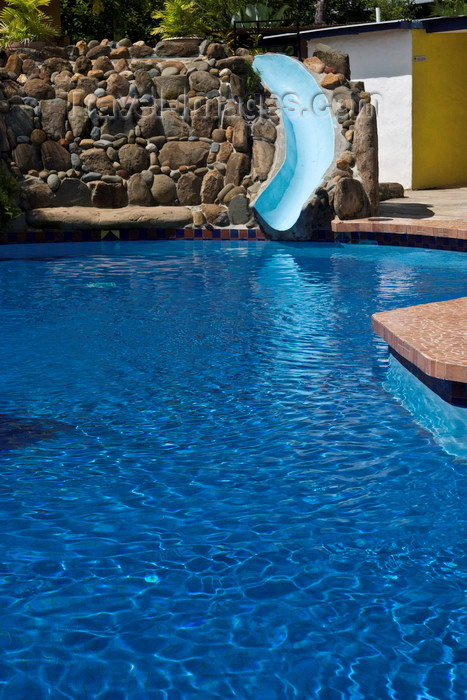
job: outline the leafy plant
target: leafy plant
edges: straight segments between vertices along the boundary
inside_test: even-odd
[[[377,0],[377,5],[381,11],[381,20],[383,21],[401,19],[413,19],[415,12],[415,3],[411,0]],[[376,14],[374,9],[370,16],[371,21],[376,21]]]
[[[232,21],[242,22],[260,21],[264,25],[270,20],[280,20],[287,16],[290,11],[290,6],[285,4],[277,9],[269,6],[267,1],[264,3],[248,4],[240,9],[236,14],[232,16]],[[253,25],[245,24],[247,28]]]
[[[49,5],[50,0],[6,0],[7,4],[0,12],[0,46],[7,46],[15,42],[22,42],[25,40],[40,40],[49,38],[56,34],[50,20],[40,7]]]
[[[150,39],[151,16],[156,8],[162,6],[162,0],[133,0],[129,2],[125,0],[61,0],[61,11],[62,29],[72,42],[82,39],[102,38],[119,39],[125,36],[134,41]]]
[[[455,16],[467,14],[467,3],[463,0],[445,0],[442,2],[437,2],[432,6],[431,11],[431,15],[436,16]]]
[[[15,203],[15,197],[18,191],[18,187],[15,179],[0,166],[0,228],[2,228],[11,220],[17,217],[21,213]]]
[[[153,13],[153,18],[159,21],[158,26],[152,30],[152,34],[160,34],[167,38],[178,36],[197,36],[212,37],[220,40],[224,39],[225,31],[230,29],[232,15],[238,12],[243,4],[241,0],[165,0],[163,9]]]

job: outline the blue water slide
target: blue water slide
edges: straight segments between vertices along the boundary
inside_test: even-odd
[[[325,96],[315,79],[298,60],[282,54],[268,54],[255,57],[252,67],[258,71],[263,82],[275,97],[281,110],[285,141],[285,157],[280,168],[257,198],[253,206],[259,220],[266,230],[279,231],[289,231],[296,225],[304,206],[320,183],[324,174],[333,161],[335,141],[333,119]],[[281,148],[279,142],[275,148]]]

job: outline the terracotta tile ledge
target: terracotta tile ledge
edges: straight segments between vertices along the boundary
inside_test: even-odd
[[[336,219],[332,221],[332,229],[334,233],[352,233],[356,232],[369,233],[386,233],[433,236],[440,237],[462,239],[467,240],[467,220],[451,220],[431,219],[427,220],[400,218],[391,218],[382,216],[363,219],[359,219],[343,221]]]
[[[385,340],[392,350],[429,377],[450,382],[467,384],[467,296],[457,299],[414,306],[377,313],[372,316],[372,326],[375,333]]]

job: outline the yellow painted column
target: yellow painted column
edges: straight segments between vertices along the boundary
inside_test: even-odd
[[[412,117],[413,171],[412,183],[413,189],[420,189],[467,185],[467,33],[442,32],[429,34],[422,30],[414,30],[412,34],[413,62],[413,98]]]

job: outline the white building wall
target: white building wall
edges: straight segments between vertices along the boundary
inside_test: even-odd
[[[380,182],[394,181],[400,183],[406,188],[410,188],[412,183],[412,36],[410,30],[397,29],[342,36],[330,37],[326,36],[308,42],[308,55],[312,57],[315,44],[322,43],[349,54],[352,80],[364,80],[365,89],[372,94],[372,102],[376,105],[378,126]]]

